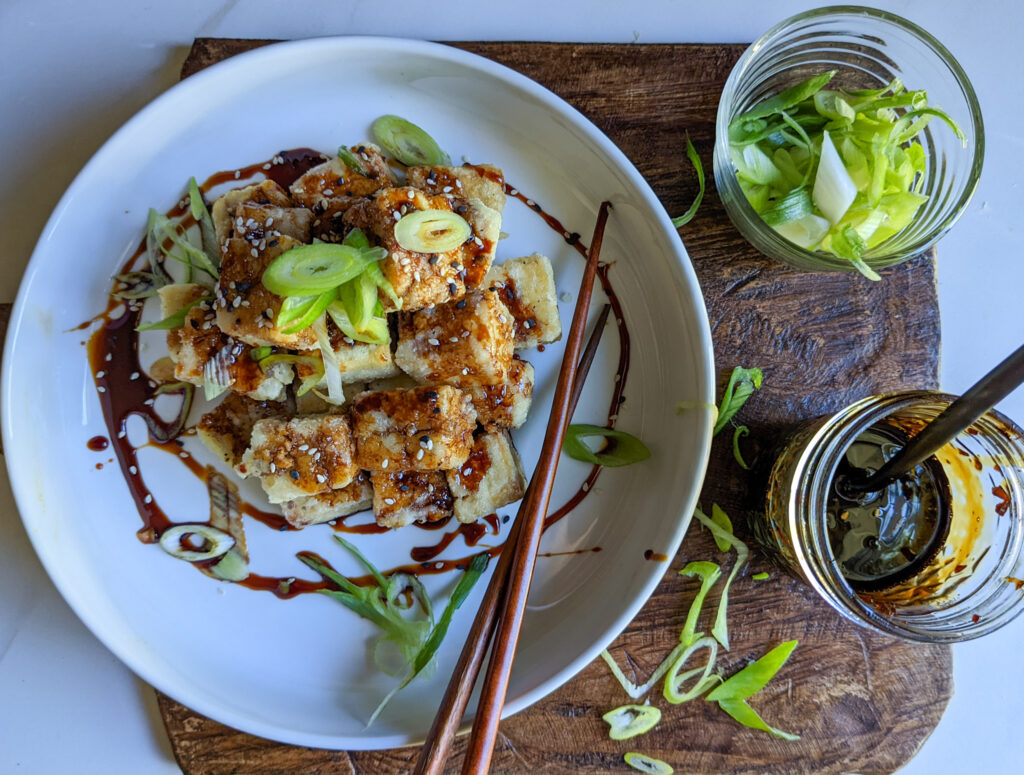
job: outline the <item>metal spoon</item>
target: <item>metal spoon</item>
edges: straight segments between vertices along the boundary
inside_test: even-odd
[[[1021,346],[951,404],[898,452],[874,473],[862,479],[848,477],[843,483],[843,489],[854,494],[880,491],[898,477],[913,469],[954,438],[975,421],[1024,382],[1024,346]]]

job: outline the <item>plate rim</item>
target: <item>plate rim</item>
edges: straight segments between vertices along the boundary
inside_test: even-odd
[[[42,261],[45,246],[84,177],[103,162],[111,147],[165,104],[202,90],[208,81],[218,80],[231,70],[246,67],[255,61],[291,55],[295,51],[344,48],[399,49],[396,53],[418,55],[459,65],[524,92],[564,118],[599,147],[600,152],[619,169],[642,196],[674,250],[675,261],[683,275],[699,326],[695,333],[706,372],[700,401],[713,404],[715,393],[714,354],[707,308],[691,258],[662,204],[647,181],[618,146],[588,118],[559,95],[520,72],[484,56],[443,43],[387,36],[346,36],[342,35],[273,42],[229,57],[183,79],[152,99],[128,119],[96,150],[67,187],[41,231],[18,287],[4,343],[4,352],[13,354],[26,313],[29,281]],[[77,617],[118,660],[149,685],[197,712],[242,731],[287,744],[334,750],[383,750],[422,743],[410,736],[372,739],[372,746],[360,745],[365,739],[345,736],[297,735],[252,717],[237,718],[230,708],[214,707],[176,685],[169,689],[133,655],[109,644],[102,626],[82,605],[70,605],[77,597],[59,571],[58,559],[49,555],[45,542],[31,528],[26,513],[33,511],[28,482],[15,474],[19,463],[8,454],[4,457],[17,510],[34,550],[51,581]],[[501,716],[504,720],[557,690],[598,657],[638,615],[666,574],[651,573],[639,592],[605,629],[603,635],[547,680],[505,704]],[[688,528],[706,475],[710,453],[712,420],[708,412],[700,418],[696,440],[698,464],[693,473],[690,494],[681,507],[668,546],[670,558],[676,555]],[[0,372],[0,429],[5,450],[17,448],[11,434],[13,357],[6,357]]]

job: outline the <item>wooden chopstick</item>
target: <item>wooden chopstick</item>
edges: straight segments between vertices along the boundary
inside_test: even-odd
[[[502,607],[462,770],[463,775],[484,775],[489,768],[518,638],[520,632],[536,557],[559,460],[562,442],[570,419],[569,407],[596,275],[597,266],[610,204],[606,201],[601,205],[556,386],[555,395],[539,460],[532,481],[532,486],[523,501],[516,519],[523,523],[514,549]]]
[[[603,309],[582,357],[576,362],[589,307],[609,203],[605,202],[601,207],[559,375],[554,402],[540,462],[528,488],[492,578],[450,680],[441,704],[413,771],[415,775],[438,775],[443,769],[490,643],[499,608],[503,607],[507,581],[514,559],[520,555],[520,541],[528,504],[538,504],[536,491],[545,458],[550,472],[544,483],[546,489],[533,528],[538,529],[525,581],[528,586],[548,504],[559,452],[566,428],[578,402],[586,376],[596,353],[610,309],[608,305]],[[508,679],[506,672],[486,756],[483,765],[485,771],[489,762]],[[511,666],[511,652],[507,661]],[[471,761],[467,753],[466,765]]]
[[[413,775],[440,775],[444,767],[490,643],[506,583],[513,553],[511,548],[517,544],[522,521],[517,519],[513,523],[505,544],[510,550],[500,553],[498,563],[467,638],[465,646],[455,667],[439,709],[413,771]],[[606,304],[599,315],[577,367],[573,393],[571,397],[569,413],[570,418],[576,409],[586,379],[600,343],[611,306]]]

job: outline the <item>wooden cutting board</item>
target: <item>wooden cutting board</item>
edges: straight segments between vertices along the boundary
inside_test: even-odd
[[[724,82],[743,45],[585,45],[533,43],[461,43],[455,45],[510,66],[557,92],[596,123],[641,170],[672,215],[683,213],[696,192],[695,177],[684,157],[684,130],[689,132],[709,174],[709,190],[696,218],[680,231],[700,279],[710,317],[720,384],[735,365],[760,366],[765,372],[764,385],[740,415],[752,431],[745,443],[751,454],[769,447],[796,422],[835,410],[866,395],[901,388],[937,388],[939,329],[933,257],[927,256],[883,273],[883,282],[871,283],[852,273],[807,274],[771,263],[747,245],[729,221],[710,180],[715,112]],[[502,723],[493,773],[605,773],[630,771],[621,758],[625,751],[639,750],[670,762],[680,773],[891,773],[910,759],[937,724],[952,694],[950,648],[913,645],[867,632],[844,621],[798,581],[773,568],[755,551],[750,566],[731,591],[730,620],[733,648],[720,658],[720,668],[730,674],[781,641],[796,638],[801,643],[785,668],[751,703],[774,725],[802,736],[789,743],[739,726],[712,704],[701,700],[671,707],[655,692],[652,699],[664,712],[663,722],[650,734],[624,743],[610,741],[600,714],[627,701],[603,663],[597,660],[558,692]],[[416,748],[369,752],[332,752],[286,746],[231,730],[159,695],[159,703],[175,755],[186,775],[300,773],[392,773],[409,771]],[[629,658],[639,666],[641,681],[674,646],[697,584],[675,574],[687,561],[719,557],[710,536],[695,524],[652,598],[611,649],[621,662]],[[742,518],[758,509],[761,486],[734,463],[727,433],[715,443],[701,503],[721,503],[744,535]],[[224,58],[270,41],[199,39],[182,68],[183,77]],[[772,574],[766,582],[750,578],[763,569]],[[458,770],[459,757],[447,769]]]

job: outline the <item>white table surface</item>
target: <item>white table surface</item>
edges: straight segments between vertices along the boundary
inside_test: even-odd
[[[582,0],[492,3],[462,0],[424,4],[416,2],[325,2],[104,0],[4,0],[0,5],[0,225],[4,247],[0,299],[12,299],[36,239],[59,196],[88,158],[122,122],[175,82],[192,39],[197,36],[300,38],[340,34],[369,34],[431,39],[642,42],[749,42],[783,17],[818,4],[788,0],[772,2],[637,0]],[[51,585],[23,531],[5,473],[0,484],[0,773],[177,773],[150,688],[126,670],[83,626]],[[1021,32],[1024,28],[1024,6],[1012,0],[878,2],[927,28],[959,58],[978,91],[986,125],[987,159],[980,187],[968,212],[940,245],[938,270],[942,331],[942,385],[958,393],[1024,340],[1020,311],[1024,269],[1015,232],[1024,207],[1024,104],[1021,100]],[[981,772],[990,775],[1024,772],[1024,677],[1019,658],[1024,616],[994,635],[954,648],[955,695],[939,727],[903,773]],[[1024,390],[999,406],[1011,416],[1024,421]]]

